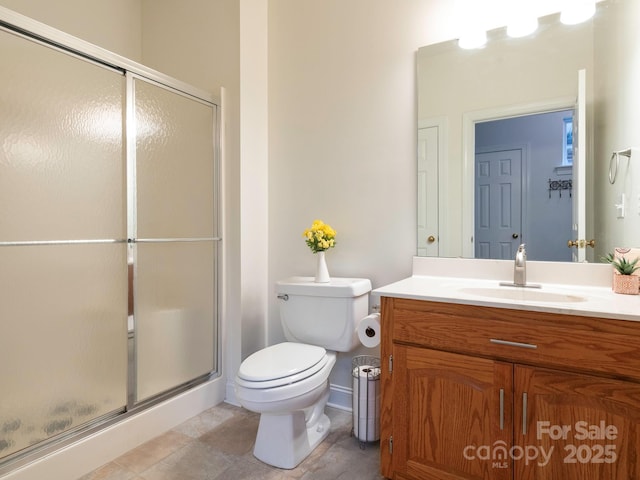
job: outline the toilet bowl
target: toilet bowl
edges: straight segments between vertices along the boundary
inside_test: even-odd
[[[287,342],[277,344],[257,352],[242,363],[253,360],[272,373],[266,374],[260,380],[249,380],[242,367],[238,373],[235,384],[235,391],[238,401],[247,409],[261,414],[254,452],[255,457],[266,463],[280,468],[291,469],[300,463],[329,433],[330,422],[324,411],[329,395],[329,375],[336,361],[336,352],[327,352],[322,349],[322,356],[315,363],[292,374],[282,369],[278,374],[268,362],[267,357],[275,355],[287,358],[293,363],[300,365],[301,357],[305,357],[308,348],[312,349],[312,355],[318,347],[304,344]]]
[[[368,314],[368,294],[372,287],[369,279],[345,278],[332,279],[329,283],[315,283],[313,277],[292,277],[276,283],[276,291],[281,302],[280,311],[285,336],[289,341],[270,346],[256,352],[242,362],[235,379],[235,393],[238,401],[244,408],[261,414],[253,455],[268,465],[286,469],[295,468],[330,432],[330,421],[324,410],[330,395],[329,376],[336,361],[336,351],[347,352],[357,344],[356,328],[358,322]]]

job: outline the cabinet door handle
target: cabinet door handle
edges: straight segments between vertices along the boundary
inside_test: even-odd
[[[533,349],[537,349],[537,345],[533,344],[517,342],[491,338],[489,341],[492,343],[501,345],[517,347],[524,348]]]
[[[523,391],[522,402],[522,431],[523,435],[527,435],[527,400],[528,402],[527,393]]]
[[[500,426],[500,430],[504,430],[504,389],[500,389],[499,394],[499,403],[500,403],[499,407],[499,411],[500,419],[499,417]]]

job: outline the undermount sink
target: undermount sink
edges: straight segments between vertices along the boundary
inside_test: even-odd
[[[551,292],[535,289],[519,287],[465,287],[457,289],[459,292],[478,296],[510,300],[515,300],[537,302],[564,303],[568,303],[585,302],[587,298],[577,295]]]

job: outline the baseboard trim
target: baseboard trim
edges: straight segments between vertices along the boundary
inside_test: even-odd
[[[352,388],[346,387],[339,385],[334,384],[330,384],[330,396],[327,405],[334,408],[350,412],[352,412],[352,400],[353,392]]]
[[[241,406],[237,399],[235,392],[235,383],[232,379],[232,381],[228,381],[226,384],[226,388],[225,403],[228,403],[237,406]]]

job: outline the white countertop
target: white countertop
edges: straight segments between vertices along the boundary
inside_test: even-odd
[[[372,293],[382,296],[492,307],[578,315],[635,321],[640,321],[640,295],[625,295],[613,293],[610,286],[542,283],[540,289],[500,286],[500,282],[511,281],[508,275],[499,279],[489,278],[480,278],[476,275],[456,277],[442,275],[441,269],[436,275],[416,274],[416,270],[425,270],[414,265],[414,275],[394,283],[375,289]],[[537,283],[532,278],[526,283]]]

